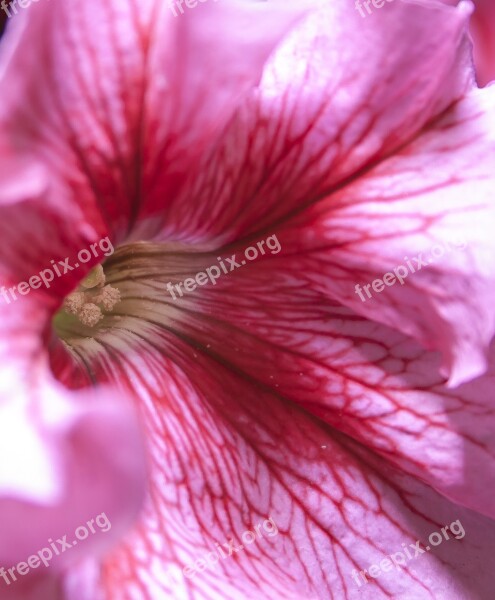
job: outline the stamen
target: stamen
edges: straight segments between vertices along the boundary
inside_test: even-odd
[[[90,303],[84,304],[79,313],[78,316],[82,324],[90,327],[94,327],[103,317],[102,311],[96,304]]]
[[[100,294],[94,297],[93,301],[98,304],[102,304],[106,311],[110,312],[121,300],[120,290],[111,286],[112,285],[106,285],[102,290]]]
[[[77,291],[67,296],[64,302],[64,308],[67,313],[72,314],[77,316],[85,303],[86,303],[86,295],[82,292]]]
[[[66,313],[76,316],[84,326],[93,327],[104,317],[101,306],[106,312],[111,312],[116,305],[121,301],[121,294],[119,289],[108,285],[104,285],[106,279],[102,265],[98,265],[90,273],[81,284],[79,290],[71,294],[65,299],[63,307]]]

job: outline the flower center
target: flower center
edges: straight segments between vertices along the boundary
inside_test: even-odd
[[[139,362],[145,348],[153,354],[160,348],[167,348],[163,354],[168,354],[171,331],[176,331],[180,323],[189,321],[202,298],[203,286],[189,293],[185,283],[217,261],[217,254],[204,247],[176,242],[133,242],[119,246],[103,265],[96,266],[73,292],[66,297],[53,320],[53,334],[49,342],[52,370],[59,381],[71,386],[90,385],[103,377],[103,372],[109,377],[114,377],[114,365],[125,360]],[[140,362],[135,373],[141,373],[143,366]],[[215,289],[219,288],[220,282],[215,281]]]
[[[105,285],[105,275],[102,265],[97,265],[83,281],[78,290],[68,296],[64,301],[63,310],[68,314],[73,315],[78,318],[81,323],[89,327],[94,327],[103,317],[102,309],[108,312],[112,312],[113,308],[121,301],[121,297],[119,289],[110,285]]]
[[[112,313],[117,304],[121,302],[121,293],[118,287],[106,283],[106,276],[102,264],[95,267],[80,284],[77,290],[67,296],[61,308],[54,318],[54,329],[61,339],[66,340],[75,335],[78,336],[90,333],[86,330],[92,330],[103,320],[105,315]]]
[[[181,280],[198,270],[194,267],[195,260],[190,246],[147,242],[135,242],[120,246],[103,264],[95,267],[80,284],[76,290],[67,296],[53,321],[54,330],[58,338],[71,348],[85,346],[92,340],[104,341],[122,330],[126,332],[141,329],[150,323],[164,323],[179,305],[172,297],[166,287],[176,279]]]

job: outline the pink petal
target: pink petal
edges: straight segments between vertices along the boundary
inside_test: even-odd
[[[145,157],[151,170],[154,160],[172,164],[169,156],[184,155],[162,179],[172,189],[176,184],[175,170],[184,171],[232,111],[240,94],[256,83],[267,55],[300,11],[269,11],[260,6],[249,14],[210,5],[177,25],[164,6],[152,1],[140,6],[139,14],[133,3],[89,3],[77,8],[62,2],[52,2],[50,6],[39,4],[23,14],[10,29],[4,43],[0,79],[9,94],[0,110],[2,168],[8,172],[0,184],[1,226],[4,236],[0,282],[7,285],[30,277],[51,261],[69,257],[88,242],[107,234],[109,222],[122,235],[139,214],[150,218],[164,202],[161,188],[157,207],[151,193],[143,211],[138,207],[142,176],[131,168],[151,144],[156,155]],[[51,315],[63,296],[83,277],[83,272],[59,280],[50,291],[33,294],[26,302],[8,306],[0,322],[2,337],[2,442],[15,457],[0,473],[0,534],[6,543],[1,558],[7,565],[26,558],[56,536],[71,535],[75,528],[97,515],[103,505],[112,523],[112,533],[102,540],[95,538],[52,564],[57,570],[89,553],[97,557],[119,538],[134,518],[141,503],[145,473],[136,418],[122,398],[112,399],[109,391],[73,394],[54,388],[48,377],[43,344]],[[107,56],[108,63],[96,61],[85,27],[98,23],[99,56]],[[212,19],[225,33],[223,43],[212,46]],[[12,398],[13,383],[28,374],[27,385]],[[215,76],[210,68],[196,65],[200,57],[215,61]],[[202,100],[191,128],[190,110]],[[192,69],[177,69],[178,54]],[[29,524],[20,536],[17,523]],[[21,587],[27,595],[28,582]],[[144,111],[148,118],[143,126]]]
[[[313,289],[340,301],[367,317],[386,324],[416,338],[428,348],[442,351],[444,372],[450,376],[450,385],[457,385],[485,371],[487,350],[494,333],[493,287],[495,279],[495,263],[492,231],[495,224],[495,212],[493,201],[495,162],[495,123],[492,116],[495,108],[495,90],[491,88],[472,93],[404,149],[285,225],[279,237],[282,246],[305,255],[304,266]],[[364,286],[401,266],[404,274],[403,285],[398,280],[370,298],[356,290],[356,284]],[[426,267],[418,266],[421,258]]]
[[[96,335],[94,342],[106,350],[96,355],[84,341],[78,346],[88,370],[101,381],[119,381],[139,391],[151,461],[151,491],[141,524],[120,550],[106,562],[103,591],[117,597],[124,589],[131,595],[191,595],[198,598],[213,598],[220,593],[234,597],[309,598],[352,593],[351,571],[368,565],[459,518],[472,535],[461,546],[442,547],[441,562],[430,555],[411,567],[411,572],[392,575],[362,594],[397,597],[410,587],[412,598],[427,598],[445,588],[454,597],[464,597],[469,589],[483,597],[492,578],[482,570],[477,549],[488,544],[492,523],[467,508],[493,517],[495,506],[491,491],[495,483],[493,430],[494,411],[489,391],[493,384],[493,374],[450,391],[438,375],[439,355],[428,354],[404,335],[372,322],[333,302],[322,303],[322,294],[307,281],[303,256],[269,255],[175,301],[166,290],[166,282],[194,275],[217,261],[217,254],[153,253],[145,246],[135,249],[126,266],[127,283],[121,282],[126,321]],[[186,578],[182,570],[232,537],[236,537],[271,515],[285,533],[282,544],[272,548],[255,544],[220,567]],[[226,254],[240,251],[241,243]]]
[[[116,543],[132,523],[141,507],[145,484],[144,460],[140,427],[125,395],[102,389],[96,392],[89,390],[71,393],[53,381],[50,375],[44,343],[55,299],[47,291],[39,295],[31,294],[7,305],[2,299],[0,321],[0,453],[4,458],[0,467],[0,536],[3,542],[0,548],[0,564],[8,569],[50,545],[48,541],[67,535],[70,543],[77,529],[104,512],[112,524],[108,533],[92,536],[49,562],[50,570],[61,570],[81,559],[85,554],[99,557]],[[54,586],[60,587],[53,575],[43,567],[27,576],[7,590],[14,600],[55,600]],[[37,235],[30,231],[31,246],[24,255],[14,257],[10,246],[3,246],[2,251],[13,258],[14,266],[20,266],[22,275],[29,271],[29,257],[35,258]],[[11,278],[16,270],[9,270],[9,262],[3,261],[1,271]]]
[[[137,6],[132,0],[104,2],[90,1],[80,7],[60,0],[35,4],[16,19],[5,38],[0,69],[0,85],[9,91],[0,108],[0,129],[7,138],[16,140],[16,157],[21,163],[27,151],[49,171],[53,189],[52,201],[62,212],[79,207],[90,224],[103,236],[108,230],[122,237],[139,218],[144,222],[133,232],[137,238],[159,229],[165,198],[181,186],[191,167],[202,153],[215,139],[214,135],[229,118],[241,95],[258,83],[264,62],[280,38],[303,11],[293,3],[279,3],[274,7],[258,3],[205,3],[178,20],[165,2],[146,0]]]
[[[481,85],[485,85],[489,82],[495,80],[495,4],[490,0],[474,0],[476,8],[472,19],[471,30],[474,40],[474,56],[477,68],[477,79]]]
[[[60,578],[54,577],[52,573],[43,573],[39,572],[34,577],[28,574],[16,582],[12,582],[8,585],[2,580],[0,580],[0,585],[2,589],[2,600],[66,600]]]
[[[391,572],[358,590],[364,599],[411,597],[420,600],[433,597],[486,597],[493,579],[478,557],[489,551],[494,531],[491,521],[450,503],[413,478],[402,475],[334,429],[305,415],[297,406],[280,397],[280,389],[270,389],[223,359],[216,347],[206,352],[199,341],[187,341],[188,329],[179,324],[180,337],[152,325],[142,329],[139,337],[129,334],[126,341],[133,341],[133,352],[124,351],[126,357],[112,365],[113,376],[139,382],[152,457],[152,490],[142,522],[128,542],[107,561],[102,586],[108,597],[172,596],[202,599],[263,597],[269,599],[354,598],[358,589],[351,576],[353,568],[361,570],[419,539],[427,543],[428,535],[459,519],[466,532],[462,540],[449,540],[406,566],[406,570]],[[201,565],[186,577],[183,571],[233,537],[238,548],[242,534],[271,516],[280,533],[263,537],[210,570]],[[121,353],[124,331],[105,339],[111,352]],[[284,382],[283,364],[273,364],[273,372]],[[158,342],[172,359],[165,358],[155,347]],[[233,337],[229,357],[236,356]]]
[[[492,90],[463,97],[472,86],[472,73],[467,52],[466,28],[469,8],[462,2],[457,9],[393,3],[376,19],[364,20],[369,48],[360,28],[351,29],[340,45],[351,48],[345,62],[333,50],[340,41],[321,34],[314,43],[316,25],[311,18],[278,51],[264,77],[260,100],[251,100],[239,111],[218,148],[204,165],[194,187],[176,201],[178,229],[188,235],[227,241],[258,231],[280,231],[282,247],[305,255],[305,267],[315,289],[369,317],[399,329],[444,355],[443,369],[453,386],[482,373],[486,366],[486,351],[495,329],[495,318],[491,293],[495,268],[492,245],[495,131]],[[434,245],[456,244],[461,236],[467,247],[465,253],[453,252],[403,285],[389,288],[377,301],[361,302],[354,286],[368,284],[415,256],[428,253]],[[287,56],[304,57],[298,64],[305,65],[310,52],[312,68],[307,71],[286,74]],[[429,40],[428,44],[407,44],[402,52],[402,41],[412,38]],[[238,140],[246,140],[234,155],[228,151]],[[330,28],[334,36],[343,28]]]
[[[310,262],[303,256],[285,257],[282,253],[245,266],[217,281],[215,286],[205,286],[173,303],[180,310],[174,317],[174,327],[184,339],[193,340],[198,350],[208,353],[247,381],[297,404],[338,430],[352,437],[383,457],[404,472],[422,480],[452,501],[492,517],[495,517],[495,501],[492,491],[495,485],[495,441],[492,434],[495,422],[492,390],[495,384],[495,346],[492,353],[491,369],[486,376],[451,390],[439,374],[439,354],[427,353],[416,343],[397,332],[359,316],[348,308],[329,301],[322,302],[319,290],[314,288]]]
[[[21,389],[17,395],[2,402],[0,424],[0,452],[9,458],[0,467],[0,534],[4,542],[0,550],[1,565],[12,566],[46,547],[50,548],[49,539],[56,540],[66,534],[73,547],[49,561],[49,567],[58,570],[79,560],[84,555],[98,556],[112,547],[134,520],[142,502],[145,480],[144,459],[141,439],[134,412],[121,396],[117,398],[109,390],[79,392],[72,395],[52,384],[45,383],[34,389]],[[81,542],[76,530],[81,526],[88,528],[88,522],[104,512],[107,517],[99,520],[105,527],[97,528],[93,520],[95,531]]]
[[[259,91],[242,105],[214,152],[199,165],[196,181],[174,201],[169,217],[177,235],[228,240],[266,228],[343,187],[418,136],[426,125],[474,86],[467,31],[470,8],[464,1],[458,8],[394,2],[373,19],[362,19],[351,1],[325,3],[325,7],[309,17],[284,40],[266,66]]]

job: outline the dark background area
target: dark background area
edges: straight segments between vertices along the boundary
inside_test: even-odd
[[[0,38],[2,35],[6,24],[7,18],[7,17],[6,13],[2,10],[0,10]]]

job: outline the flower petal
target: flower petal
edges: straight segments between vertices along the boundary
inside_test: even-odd
[[[160,227],[159,217],[168,196],[181,186],[190,168],[215,138],[215,134],[231,115],[240,96],[258,82],[264,62],[280,38],[304,10],[293,2],[269,5],[252,2],[207,3],[176,19],[166,2],[147,0],[138,4],[132,0],[101,2],[92,0],[79,7],[61,0],[54,0],[49,4],[42,2],[19,15],[5,38],[0,66],[0,85],[9,91],[0,108],[0,126],[5,137],[15,141],[16,158],[20,163],[27,151],[49,171],[56,190],[53,199],[62,213],[73,206],[82,210],[86,221],[101,233],[110,231],[123,237],[140,218],[144,221],[133,233],[138,238]]]
[[[1,455],[10,459],[2,461],[0,472],[0,531],[3,542],[0,552],[0,562],[4,565],[14,565],[50,545],[48,541],[67,535],[70,546],[58,556],[51,556],[48,567],[59,570],[78,561],[85,554],[98,556],[115,544],[135,518],[142,502],[145,484],[144,458],[140,433],[134,412],[122,398],[113,398],[109,391],[68,393],[48,384],[35,389],[25,390],[2,402],[0,423]],[[89,527],[88,522],[104,512],[110,524],[85,539],[77,533],[78,527]]]
[[[37,573],[36,575],[30,574],[7,585],[3,580],[0,580],[0,586],[2,589],[2,600],[68,600],[69,597],[64,596],[61,577],[57,577],[50,573]],[[78,600],[75,596],[73,600]]]
[[[399,3],[389,6],[381,19],[364,20],[370,47],[363,43],[360,29],[345,30],[349,57],[334,54],[337,40],[320,30],[347,11],[340,2],[336,7],[306,20],[277,51],[265,73],[260,92],[239,111],[216,150],[200,168],[194,187],[178,197],[167,217],[171,228],[184,239],[209,241],[209,247],[259,232],[280,231],[283,246],[306,256],[310,273],[322,272],[312,284],[324,294],[373,319],[397,328],[444,355],[443,369],[454,386],[484,372],[487,348],[495,330],[492,294],[495,270],[492,243],[495,135],[493,90],[474,91],[466,34],[469,6],[462,2],[458,8]],[[468,248],[464,254],[453,252],[403,285],[389,288],[377,301],[362,302],[355,292],[355,285],[369,284],[414,256],[427,252],[434,246],[456,243],[461,234]],[[288,55],[297,58],[302,70],[287,73]],[[401,45],[409,38],[428,40],[428,44]],[[337,37],[342,28],[329,28]],[[467,300],[461,288],[470,289]],[[476,307],[468,298],[479,298]],[[469,200],[474,189],[477,202]]]
[[[286,258],[281,254],[275,258],[247,266],[218,280],[215,286],[207,286],[175,301],[174,326],[185,339],[193,340],[198,349],[212,354],[218,361],[259,386],[298,404],[336,429],[349,435],[388,460],[402,471],[422,480],[453,501],[489,516],[495,517],[495,500],[491,491],[495,485],[495,442],[492,433],[495,422],[493,391],[495,383],[495,347],[494,345],[490,373],[452,391],[439,374],[440,355],[425,351],[415,342],[402,334],[360,316],[343,306],[329,302],[322,303],[320,292],[311,289],[311,274],[304,256]]]
[[[310,202],[308,190],[314,180],[309,174],[311,165],[326,177],[332,177],[339,168],[324,170],[328,160],[299,148],[297,156],[312,160],[299,172],[286,154],[267,180],[265,171],[243,175],[241,184],[231,172],[242,173],[243,158],[236,158],[234,167],[224,161],[229,137],[211,164],[215,174],[215,190],[222,190],[223,203],[214,192],[210,195],[219,203],[215,205],[197,191],[196,206],[206,207],[193,215],[185,209],[183,226],[187,231],[186,216],[191,227],[211,237],[227,231],[223,238],[228,240],[246,233],[245,246],[277,231],[283,248],[295,255],[302,255],[301,268],[306,272],[305,283],[331,300],[337,300],[363,315],[391,326],[417,339],[428,348],[441,351],[443,355],[443,372],[450,377],[450,385],[457,385],[482,373],[486,367],[487,348],[495,331],[495,313],[493,309],[493,288],[495,281],[495,257],[492,230],[495,225],[495,209],[492,199],[495,188],[495,88],[473,91],[394,154],[368,166]],[[399,268],[408,275],[372,298],[360,297],[356,286],[368,285]],[[421,256],[432,263],[419,272],[414,266]],[[304,131],[300,142],[312,148],[312,133]],[[246,161],[265,169],[258,153]],[[265,140],[264,154],[278,154],[261,132]],[[199,180],[201,190],[211,191],[212,182]],[[240,203],[251,196],[256,199],[247,205]],[[231,182],[237,182],[234,200]],[[324,191],[317,182],[315,191]]]
[[[106,563],[102,585],[108,596],[188,597],[205,600],[228,596],[242,600],[255,597],[296,600],[333,597],[398,598],[421,600],[433,597],[484,597],[491,589],[493,579],[478,557],[491,548],[494,523],[461,507],[452,505],[412,477],[402,475],[342,434],[307,415],[259,382],[230,368],[216,350],[208,352],[190,338],[150,325],[135,333],[122,331],[118,336],[106,336],[107,349],[117,359],[108,370],[109,375],[139,384],[153,462],[151,495],[139,529]],[[363,570],[418,540],[428,544],[428,535],[459,519],[466,533],[462,541],[451,538],[399,571],[395,570],[358,589],[352,578],[352,569]],[[276,535],[263,535],[249,546],[241,535],[271,517],[279,530]],[[206,557],[233,538],[236,550],[208,569]],[[124,349],[124,343],[132,344],[133,352]]]
[[[471,29],[474,40],[474,55],[477,67],[477,78],[481,86],[495,80],[495,5],[489,0],[475,0],[476,9],[473,15]]]
[[[279,235],[281,245],[306,256],[305,265],[312,288],[342,302],[368,318],[387,324],[417,339],[428,348],[443,352],[443,372],[450,377],[450,385],[457,385],[485,372],[488,347],[495,331],[493,292],[495,281],[495,259],[493,231],[495,224],[495,206],[493,202],[495,187],[495,87],[472,93],[411,144],[358,179],[287,223]],[[372,283],[391,271],[394,276],[385,286]],[[382,291],[377,293],[370,289],[372,284]]]
[[[2,305],[0,320],[0,463],[0,564],[7,568],[12,567],[43,549],[52,547],[48,540],[57,540],[66,534],[71,545],[78,527],[89,527],[88,522],[105,512],[111,524],[110,533],[95,535],[48,561],[49,568],[60,571],[87,554],[100,556],[114,545],[132,523],[141,506],[145,484],[144,454],[139,424],[125,393],[115,398],[115,391],[108,390],[70,392],[54,382],[49,373],[44,344],[50,313],[49,304],[32,295]],[[60,590],[60,582],[42,567],[19,582],[10,580],[12,598],[55,599],[55,589]]]
[[[492,489],[495,482],[493,427],[492,374],[451,391],[439,375],[439,355],[424,352],[419,345],[402,334],[368,320],[335,303],[322,304],[322,294],[308,283],[304,256],[267,256],[173,301],[165,282],[189,277],[215,263],[217,254],[180,253],[176,248],[167,256],[158,244],[133,246],[121,286],[123,319],[112,328],[95,334],[101,353],[92,352],[93,345],[83,340],[77,345],[85,366],[102,381],[122,381],[139,393],[152,460],[152,489],[142,524],[125,547],[107,564],[106,583],[108,593],[118,595],[123,579],[138,595],[145,588],[157,595],[184,588],[200,598],[214,597],[219,575],[187,578],[181,570],[235,535],[251,528],[262,519],[280,514],[283,526],[294,527],[277,556],[253,545],[253,556],[243,561],[240,554],[224,572],[221,587],[240,598],[253,597],[256,584],[266,597],[326,597],[326,588],[346,590],[345,576],[338,578],[340,560],[365,567],[376,560],[370,546],[356,559],[359,534],[343,532],[362,518],[372,542],[390,544],[389,554],[418,534],[410,530],[410,515],[400,501],[391,512],[382,506],[398,493],[407,507],[414,496],[414,509],[428,519],[431,505],[463,521],[469,508],[492,517],[495,513]],[[358,507],[346,509],[336,493],[337,481],[349,482],[349,498],[369,498],[356,481],[368,482],[372,471],[387,479],[398,468],[402,471],[401,484],[388,482],[379,494],[379,506],[365,517]],[[411,584],[416,598],[426,598],[447,584],[439,563],[429,564],[409,578],[388,582],[384,589],[399,596]],[[451,570],[480,569],[475,548],[441,557]],[[344,551],[307,538],[313,522],[318,523],[315,539],[344,540]],[[402,541],[381,527],[383,511],[402,531]],[[110,284],[117,285],[122,275],[111,265],[122,260],[120,251],[109,262]],[[473,514],[473,545],[489,522]],[[365,462],[355,466],[363,475],[349,475],[348,464],[357,453]],[[461,598],[466,588],[462,575],[450,590]],[[429,524],[431,531],[448,522],[436,517]],[[342,512],[342,521],[333,516],[333,510]],[[374,526],[381,536],[369,534]],[[276,579],[275,589],[266,582]],[[489,584],[479,581],[481,591]],[[295,568],[311,573],[303,576]]]
[[[259,90],[249,98],[237,112],[214,152],[198,165],[195,182],[174,200],[167,215],[171,233],[184,239],[230,240],[268,227],[341,188],[418,136],[426,125],[444,111],[474,85],[467,33],[470,5],[463,1],[456,9],[440,5],[398,2],[388,5],[378,18],[361,19],[352,2],[329,2],[319,11],[311,15],[282,42],[265,68]]]

